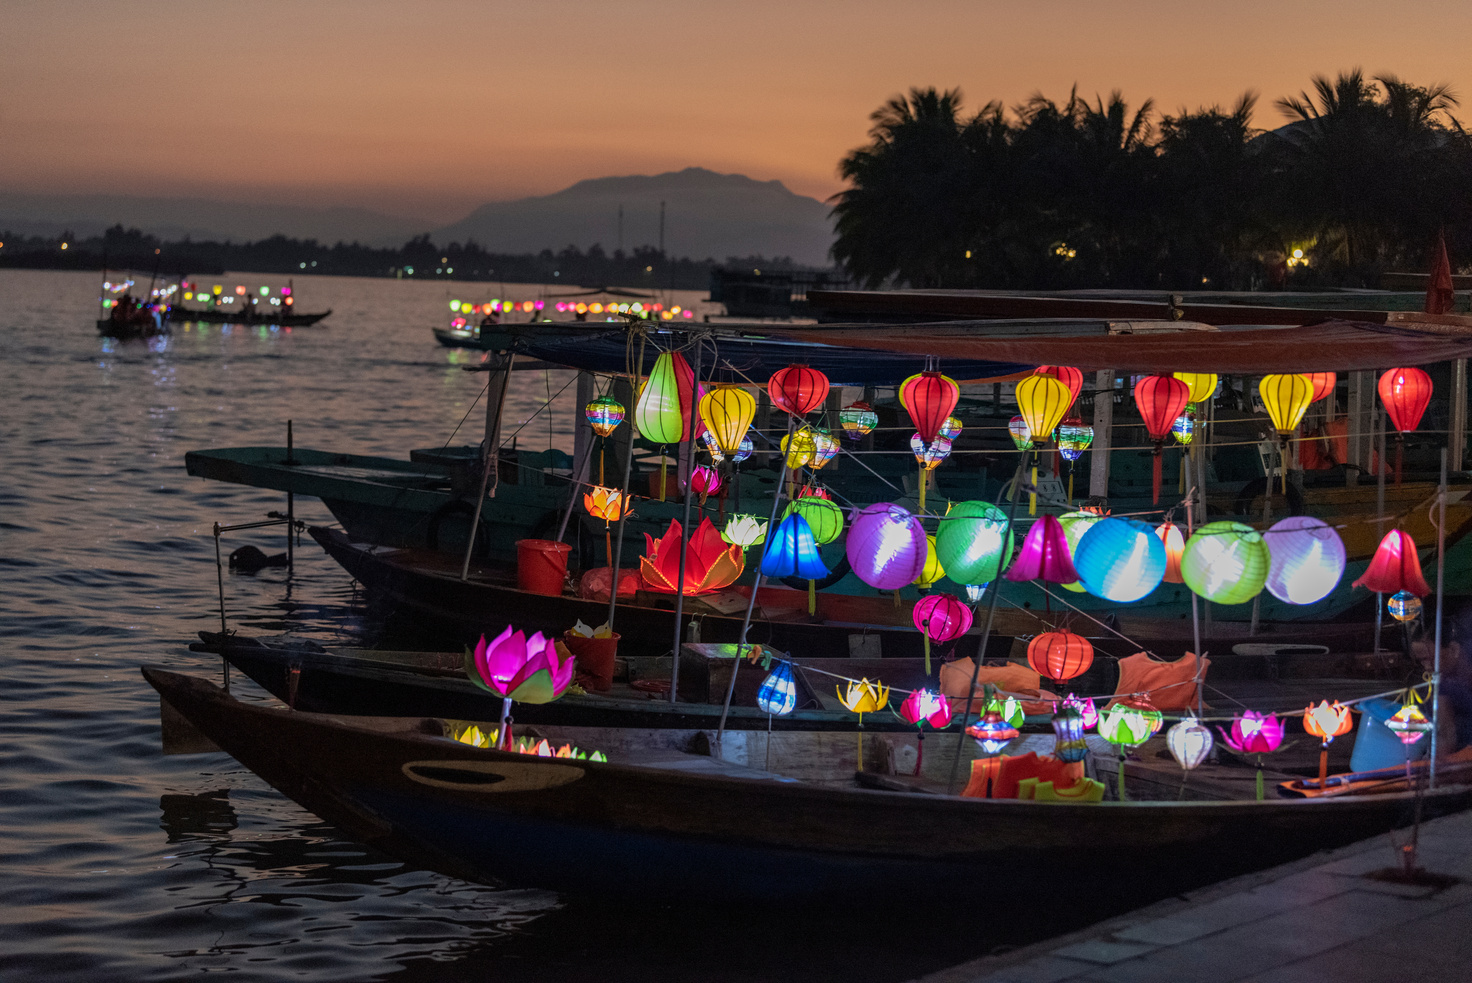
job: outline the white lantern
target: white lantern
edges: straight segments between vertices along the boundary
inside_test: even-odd
[[[1202,763],[1210,753],[1214,743],[1210,730],[1200,723],[1198,719],[1193,716],[1184,719],[1172,726],[1166,733],[1167,746],[1172,756],[1186,770],[1192,770]]]

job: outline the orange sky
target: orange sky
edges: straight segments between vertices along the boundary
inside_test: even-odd
[[[1231,100],[1246,88],[1262,93],[1257,125],[1278,125],[1272,99],[1308,86],[1309,76],[1357,66],[1419,82],[1449,81],[1472,109],[1472,70],[1465,50],[1472,33],[1472,3],[1425,0],[1413,5],[1373,2],[955,0],[746,3],[453,0],[199,3],[7,0],[0,38],[0,190],[195,195],[316,205],[351,204],[409,216],[451,221],[479,202],[551,192],[582,178],[699,167],[783,181],[793,190],[823,198],[839,188],[835,162],[865,137],[868,114],[887,97],[914,85],[961,86],[973,107],[992,97],[1013,103],[1038,90],[1061,100],[1075,81],[1088,95],[1121,87],[1132,106],[1152,95],[1163,110]]]

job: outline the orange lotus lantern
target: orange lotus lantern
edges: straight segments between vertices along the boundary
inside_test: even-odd
[[[1088,670],[1092,664],[1095,650],[1088,640],[1065,629],[1060,631],[1041,633],[1028,644],[1027,660],[1030,667],[1041,675],[1060,682],[1075,678]]]
[[[1319,772],[1319,785],[1322,789],[1327,777],[1328,757],[1328,747],[1334,738],[1349,732],[1352,726],[1351,708],[1341,705],[1337,700],[1332,704],[1322,700],[1317,706],[1311,705],[1305,708],[1303,721],[1305,729],[1308,733],[1322,739]]]
[[[726,543],[709,519],[705,517],[687,542],[684,594],[690,596],[714,592],[733,584],[745,568],[743,550],[739,545]],[[646,532],[647,555],[640,559],[642,577],[648,590],[661,593],[676,593],[679,588],[679,558],[682,529],[678,521],[672,520],[666,534],[657,541]]]
[[[1156,528],[1156,532],[1165,546],[1167,561],[1166,571],[1163,578],[1164,582],[1179,584],[1184,584],[1184,579],[1180,568],[1185,547],[1185,542],[1181,529],[1172,522],[1166,521]]]
[[[588,512],[593,516],[609,522],[618,521],[622,515],[623,507],[622,493],[616,489],[595,485],[590,491],[584,494],[583,499]]]

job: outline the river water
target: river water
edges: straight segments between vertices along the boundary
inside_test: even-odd
[[[191,448],[284,443],[286,420],[294,420],[297,446],[401,456],[412,448],[479,440],[482,417],[473,405],[487,376],[461,370],[480,355],[439,348],[429,329],[448,320],[447,299],[537,298],[542,288],[301,277],[294,281],[300,310],[334,309],[322,327],[285,331],[208,325],[151,342],[107,342],[96,335],[98,275],[0,270],[0,852],[0,980],[190,980],[219,972],[237,980],[769,980],[901,980],[977,954],[1036,929],[997,933],[998,897],[989,894],[964,931],[897,928],[897,921],[943,909],[965,916],[971,886],[917,884],[913,896],[858,898],[850,911],[772,920],[759,911],[621,911],[540,891],[495,889],[413,869],[344,838],[220,753],[164,757],[160,750],[157,698],[137,671],[148,662],[219,678],[218,659],[188,652],[196,631],[217,627],[213,523],[250,521],[284,505],[280,494],[188,478],[182,460]],[[347,575],[307,540],[290,579],[282,569],[225,577],[232,626],[250,633],[290,632],[325,643],[372,644],[373,632]],[[518,426],[573,378],[571,372],[518,372],[510,411]],[[573,390],[566,388],[552,417],[532,417],[518,437],[523,446],[567,445]],[[249,543],[277,553],[285,536],[269,528],[227,538],[225,550]],[[299,518],[330,522],[320,502],[298,501]],[[682,292],[673,301],[704,312],[696,292]],[[219,282],[254,286],[270,281],[240,274]],[[237,696],[267,699],[237,677]]]

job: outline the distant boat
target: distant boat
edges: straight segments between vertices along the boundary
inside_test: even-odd
[[[167,308],[167,320],[177,322],[246,324],[251,325],[279,325],[285,327],[302,327],[314,325],[333,313],[331,309],[314,313],[286,313],[275,310],[260,312],[250,309],[245,309],[238,311],[214,308],[204,310],[187,308],[181,304]]]
[[[181,279],[175,288],[169,288],[168,295],[179,294],[163,315],[170,321],[220,324],[275,325],[286,327],[313,326],[331,314],[333,310],[311,313],[299,313],[292,310],[295,299],[293,280],[272,296],[270,287],[259,287],[258,293],[249,291],[242,285],[237,285],[232,293],[226,293],[221,285],[215,285],[211,291],[200,290],[197,283]],[[183,301],[205,302],[204,308],[185,307]]]

